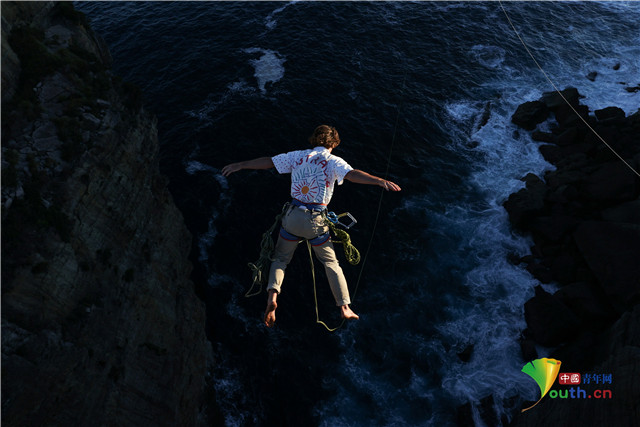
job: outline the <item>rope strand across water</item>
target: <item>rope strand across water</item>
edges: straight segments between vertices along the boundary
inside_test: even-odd
[[[516,29],[501,1],[499,0],[499,4],[515,34],[537,67],[542,73],[546,79],[563,100],[577,116],[598,139],[616,156],[636,175],[640,178],[640,173],[629,164],[622,156],[617,153],[617,151],[606,142],[603,137],[599,135],[597,131],[591,127],[589,123],[583,118],[569,101],[565,97],[538,62]]]

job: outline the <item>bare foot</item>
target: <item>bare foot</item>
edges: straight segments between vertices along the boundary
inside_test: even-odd
[[[274,301],[270,301],[267,306],[264,317],[264,322],[266,326],[270,328],[274,326],[276,318],[275,313],[275,311],[277,307],[277,303]]]
[[[351,320],[355,320],[359,319],[359,316],[350,309],[349,305],[343,305],[345,306],[341,306],[341,314],[344,319]]]

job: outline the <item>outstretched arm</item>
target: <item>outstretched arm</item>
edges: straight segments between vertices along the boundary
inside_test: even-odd
[[[345,179],[355,183],[373,185],[381,186],[383,188],[388,191],[401,191],[401,188],[396,184],[392,182],[372,175],[360,170],[354,169],[346,174]]]
[[[254,159],[230,164],[223,167],[222,171],[222,175],[226,177],[233,173],[243,169],[269,169],[274,167],[271,157],[262,157]]]

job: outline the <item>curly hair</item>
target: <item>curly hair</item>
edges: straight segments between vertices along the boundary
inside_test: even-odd
[[[328,148],[333,148],[337,147],[340,143],[339,135],[335,127],[330,126],[326,125],[320,125],[315,129],[313,133],[308,140],[312,147],[321,146]]]

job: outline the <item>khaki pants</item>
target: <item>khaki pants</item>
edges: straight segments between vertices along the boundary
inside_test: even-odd
[[[342,306],[350,303],[349,293],[345,277],[336,257],[333,245],[329,239],[319,246],[312,246],[315,254],[319,261],[324,265],[329,284],[337,305]],[[321,213],[308,210],[304,210],[292,205],[282,219],[282,226],[287,232],[305,239],[312,239],[328,231]],[[274,290],[280,293],[286,267],[292,258],[298,245],[297,241],[286,240],[279,236],[275,249],[274,260],[271,265],[267,290]]]

